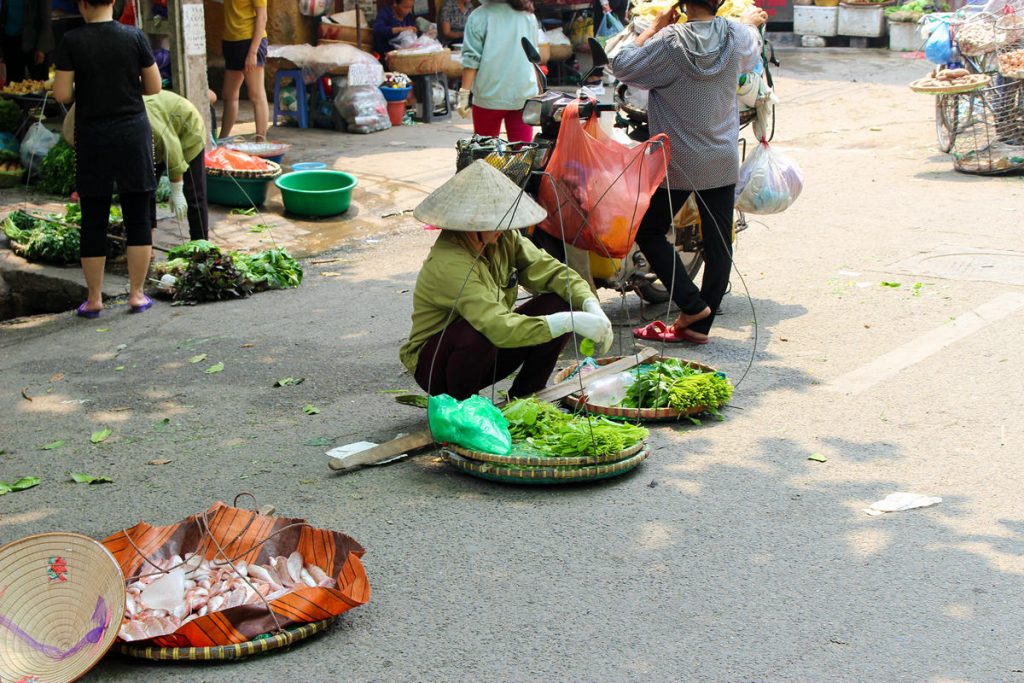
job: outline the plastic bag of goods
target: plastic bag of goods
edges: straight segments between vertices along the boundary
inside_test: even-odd
[[[299,0],[299,9],[301,14],[305,16],[311,16],[316,17],[325,15],[334,8],[334,4],[333,0]]]
[[[931,62],[935,64],[945,65],[950,61],[951,55],[951,40],[948,22],[942,21],[931,33],[925,45],[925,57]]]
[[[38,169],[44,158],[50,150],[57,142],[60,136],[46,128],[42,123],[37,121],[29,129],[20,145],[20,157],[23,166],[30,169],[33,175],[38,174]]]
[[[335,100],[335,106],[337,110],[346,121],[347,132],[365,134],[390,129],[391,124],[387,109],[387,103],[377,86],[364,85],[350,86]]]
[[[512,442],[507,420],[498,408],[487,399],[479,395],[474,395],[463,401],[459,401],[445,393],[429,397],[428,406],[429,426],[434,439],[439,442],[459,445],[467,449],[500,455],[507,455],[511,452]]]
[[[612,12],[605,12],[596,32],[597,38],[606,40],[613,37],[623,31],[623,25]]]
[[[790,206],[800,195],[803,185],[802,173],[796,163],[787,157],[771,148],[767,142],[761,142],[746,159],[740,169],[738,182],[736,186],[736,208],[754,214],[769,214],[781,212]]]

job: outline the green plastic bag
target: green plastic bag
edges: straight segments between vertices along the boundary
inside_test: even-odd
[[[499,455],[509,455],[512,447],[512,440],[507,420],[496,406],[483,396],[475,395],[461,402],[446,394],[441,394],[428,398],[428,415],[430,429],[435,440],[439,442],[455,444],[471,450]]]

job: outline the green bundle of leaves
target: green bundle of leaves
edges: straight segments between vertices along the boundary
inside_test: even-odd
[[[187,263],[178,275],[174,290],[174,300],[183,303],[196,303],[207,301],[247,297],[252,291],[252,286],[243,272],[238,269],[230,255],[222,253],[220,249],[210,243],[211,249],[195,249],[184,257]]]
[[[622,405],[631,408],[672,408],[676,410],[686,410],[702,406],[714,410],[731,400],[733,388],[723,373],[707,372],[683,363],[676,359],[667,359],[640,368],[635,381],[629,388]]]
[[[63,196],[68,196],[74,191],[76,180],[76,166],[74,148],[61,137],[45,156],[40,166],[40,178],[39,187],[44,191]]]
[[[559,431],[573,418],[550,403],[531,398],[513,400],[501,410],[509,423],[509,427],[513,442],[525,440],[531,438],[542,438]]]
[[[602,456],[615,454],[640,443],[649,435],[645,428],[634,425],[616,422],[600,417],[574,416],[564,413],[549,403],[532,398],[514,400],[504,407],[502,412],[509,424],[509,429],[514,443],[525,443],[538,453],[551,457]]]
[[[256,291],[299,287],[303,278],[304,272],[299,262],[295,259],[284,249],[269,249],[255,254],[231,253],[237,268],[244,273]]]
[[[78,261],[80,254],[80,231],[75,227],[48,220],[42,220],[22,211],[15,211],[9,215],[3,225],[4,233],[11,242],[15,252],[30,261],[63,264]]]
[[[15,101],[5,98],[0,99],[0,132],[16,133],[22,121],[22,113],[21,108]]]

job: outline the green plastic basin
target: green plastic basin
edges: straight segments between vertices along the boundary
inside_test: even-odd
[[[238,178],[207,174],[207,199],[209,203],[233,207],[243,207],[262,206],[265,201],[270,179],[254,179]]]
[[[314,170],[287,173],[279,177],[274,183],[280,189],[285,209],[290,213],[302,216],[330,216],[346,212],[350,205],[352,193],[358,182],[355,176],[344,172],[331,170]]]

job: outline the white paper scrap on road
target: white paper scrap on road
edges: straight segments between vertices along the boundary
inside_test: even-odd
[[[1009,292],[955,318],[952,322],[932,330],[863,366],[837,378],[827,385],[826,389],[841,393],[858,394],[891,377],[958,341],[1019,310],[1024,308],[1024,292]]]
[[[941,498],[906,492],[895,492],[883,499],[874,503],[863,511],[869,515],[876,516],[889,512],[895,512],[927,507],[941,503]]]

